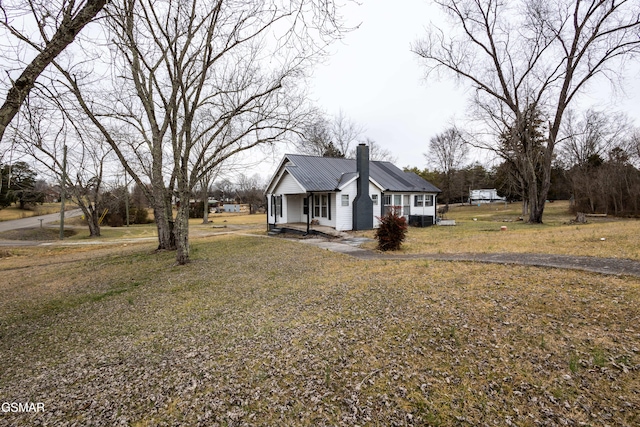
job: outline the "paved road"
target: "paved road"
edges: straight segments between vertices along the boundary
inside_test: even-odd
[[[8,231],[18,229],[40,227],[40,219],[42,219],[44,224],[54,222],[60,220],[60,216],[59,212],[54,214],[50,214],[14,220],[4,221],[0,222],[0,232]],[[65,212],[65,218],[70,218],[82,215],[81,209],[75,209]]]
[[[449,261],[464,261],[503,264],[512,264],[580,270],[613,275],[626,275],[640,277],[640,262],[628,259],[546,254],[522,253],[469,253],[447,254],[409,254],[403,255],[387,254],[363,249],[358,247],[358,241],[350,241],[346,239],[342,241],[328,241],[324,239],[306,239],[299,242],[313,245],[324,249],[349,255],[361,259],[407,260],[426,259]]]

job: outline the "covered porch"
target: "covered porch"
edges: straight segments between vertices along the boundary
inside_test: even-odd
[[[306,234],[319,235],[331,238],[344,238],[349,236],[346,232],[339,231],[332,227],[320,225],[310,225],[307,232],[307,224],[302,222],[297,222],[295,223],[287,223],[277,224],[276,228],[271,228],[270,233],[275,234],[290,232],[301,234]]]

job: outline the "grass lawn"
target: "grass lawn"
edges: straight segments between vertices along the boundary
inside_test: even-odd
[[[225,235],[193,239],[191,264],[181,267],[173,266],[174,252],[153,252],[154,243],[123,244],[116,246],[37,247],[11,250],[0,257],[0,343],[0,399],[4,402],[43,402],[44,413],[0,413],[0,425],[200,425],[205,426],[424,425],[585,425],[638,426],[640,422],[640,283],[638,279],[534,267],[415,261],[363,261],[283,239]],[[461,227],[424,229],[421,233],[458,233]]]

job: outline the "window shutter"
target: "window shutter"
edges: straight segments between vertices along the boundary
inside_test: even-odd
[[[328,220],[331,220],[331,194],[330,192],[327,196],[328,210],[327,214],[328,216]]]

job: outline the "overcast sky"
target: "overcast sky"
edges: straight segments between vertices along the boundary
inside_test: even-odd
[[[425,34],[430,21],[443,22],[439,11],[426,0],[397,0],[392,3],[380,0],[369,0],[360,5],[351,5],[343,11],[349,25],[361,24],[358,29],[348,34],[345,39],[331,47],[334,53],[324,65],[318,66],[312,80],[311,94],[318,105],[331,115],[336,115],[341,108],[345,115],[365,128],[365,134],[394,154],[397,166],[416,166],[422,169],[427,166],[423,153],[427,152],[429,139],[447,128],[453,118],[457,121],[464,120],[467,104],[465,92],[448,81],[425,80],[419,58],[410,51],[410,45]],[[639,72],[634,72],[626,83],[625,92],[613,99],[609,92],[610,86],[604,81],[592,88],[592,93],[581,98],[582,105],[596,105],[603,108],[623,109],[640,125],[640,97]],[[478,159],[483,162],[489,161],[490,156],[486,154]],[[272,166],[267,175],[274,171]]]
[[[449,82],[426,81],[418,56],[410,51],[411,44],[423,35],[430,20],[437,18],[437,10],[429,6],[427,0],[395,0],[392,7],[387,1],[366,1],[360,6],[352,5],[344,11],[350,25],[361,23],[359,28],[346,36],[344,40],[334,46],[335,54],[315,72],[311,91],[318,104],[333,116],[341,110],[350,118],[365,128],[365,135],[391,151],[396,158],[398,166],[425,166],[424,154],[430,137],[444,130],[454,116],[463,114],[465,107],[464,93]]]

